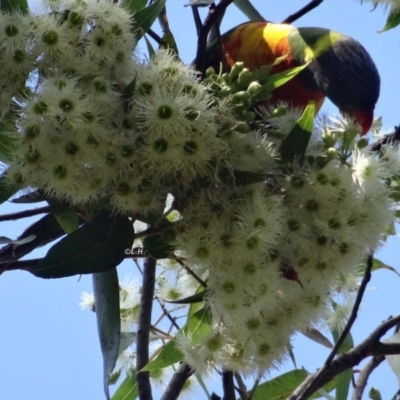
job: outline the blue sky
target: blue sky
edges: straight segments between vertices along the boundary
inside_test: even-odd
[[[0,388],[0,398],[8,400],[30,399],[35,400],[71,400],[103,399],[102,363],[94,314],[80,310],[79,305],[81,291],[91,291],[91,276],[74,277],[60,280],[44,280],[36,278],[26,272],[14,271],[3,274],[0,278],[0,374],[2,381]],[[315,26],[328,28],[342,32],[360,41],[370,53],[376,63],[382,79],[381,94],[375,114],[383,117],[383,124],[388,130],[400,122],[400,104],[398,97],[400,90],[400,28],[384,33],[377,33],[385,24],[385,15],[382,8],[372,11],[371,2],[360,5],[357,0],[326,0],[318,8],[295,23],[296,26]],[[399,313],[398,296],[400,285],[400,277],[387,270],[375,272],[363,302],[353,333],[356,342],[361,341],[378,324],[389,316]],[[170,26],[176,38],[182,59],[186,62],[193,61],[196,49],[196,37],[190,9],[183,7],[184,1],[171,0],[167,3]],[[327,355],[325,349],[300,336],[295,341],[295,352],[298,364],[311,371],[321,365]],[[253,3],[268,20],[279,22],[306,4],[306,0],[278,1],[257,0]],[[397,379],[385,363],[371,377],[369,386],[374,385],[382,391],[383,398],[391,398],[397,389]],[[400,270],[399,252],[400,244],[398,237],[391,237],[377,256],[386,263]],[[21,221],[0,224],[0,236],[17,237],[23,229],[37,218],[32,218]],[[223,31],[247,19],[232,6],[224,20]],[[119,268],[121,278],[136,271],[133,263],[126,261]],[[24,207],[6,203],[0,206],[0,214],[18,211]],[[332,104],[326,104],[324,108],[333,113],[338,112]],[[31,256],[36,257],[44,255],[46,248]],[[286,368],[293,368],[289,362]]]

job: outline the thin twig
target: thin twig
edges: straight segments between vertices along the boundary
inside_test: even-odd
[[[177,323],[175,319],[174,319],[166,308],[164,302],[157,296],[155,296],[155,298],[158,302],[164,314],[169,320],[174,327],[178,330],[180,330],[180,326]]]
[[[221,60],[222,64],[222,71],[229,71],[229,66],[226,59],[225,52],[224,52],[222,39],[220,31],[220,20],[222,19],[223,13],[222,16],[215,23],[215,29],[214,27],[216,37],[219,55],[219,59]]]
[[[295,13],[287,17],[282,23],[283,24],[290,24],[297,20],[306,14],[320,5],[323,1],[324,0],[312,0],[311,2],[304,7]]]
[[[151,29],[149,29],[146,33],[159,45],[161,45],[162,41],[162,38],[155,32]]]
[[[143,274],[142,289],[140,303],[140,309],[138,323],[136,350],[136,369],[137,373],[136,376],[138,388],[138,394],[140,399],[152,400],[152,393],[149,372],[143,372],[139,371],[149,362],[149,351],[150,333],[152,310],[155,285],[156,259],[149,257],[144,260]]]
[[[223,371],[222,374],[222,383],[224,396],[223,394],[223,400],[235,400],[235,390],[233,376],[233,372],[231,371]]]
[[[247,388],[240,374],[239,373],[235,373],[234,376],[237,383],[237,387],[236,389],[242,399],[243,400],[247,400]]]
[[[53,212],[50,206],[43,206],[45,207],[34,208],[36,209],[24,210],[24,211],[0,215],[0,222],[14,220],[25,218],[41,214]]]
[[[400,398],[400,388],[394,395],[391,400],[399,400]]]
[[[390,329],[400,323],[400,314],[389,319],[381,324],[360,344],[347,352],[339,354],[329,365],[325,365],[314,374],[308,376],[303,382],[288,398],[288,400],[305,400],[340,373],[359,364],[364,359],[370,356],[376,356],[394,354],[400,354],[400,343],[381,343],[380,340]]]
[[[357,317],[358,311],[367,285],[371,278],[371,271],[373,264],[373,251],[368,256],[366,264],[366,269],[355,300],[354,305],[346,325],[341,333],[332,350],[325,362],[325,365],[328,366],[336,356],[340,348],[350,331]]]
[[[252,400],[256,390],[260,381],[260,378],[259,378],[255,379],[255,380],[253,384],[253,386],[250,392],[247,397],[248,400]]]
[[[174,260],[178,262],[181,266],[181,267],[185,269],[185,271],[195,279],[202,287],[206,288],[207,286],[207,284],[190,268],[178,257],[175,257]]]
[[[368,381],[369,377],[375,368],[376,368],[385,360],[385,356],[381,355],[372,358],[367,364],[361,371],[356,382],[352,397],[352,400],[362,400],[362,396]]]
[[[201,28],[198,35],[198,40],[196,57],[194,62],[194,66],[197,71],[204,73],[205,59],[206,52],[207,48],[207,39],[211,28],[215,23],[218,19],[221,14],[225,12],[226,8],[234,1],[232,0],[221,0],[219,4],[210,6],[210,10],[206,18],[204,23]]]
[[[182,390],[187,379],[192,375],[194,371],[186,363],[182,363],[175,372],[168,385],[165,391],[160,400],[177,400]]]

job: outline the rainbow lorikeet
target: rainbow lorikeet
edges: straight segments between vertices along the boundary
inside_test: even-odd
[[[282,86],[275,89],[272,98],[268,101],[272,104],[281,101],[285,101],[294,106],[305,108],[310,101],[315,101],[317,111],[321,106],[326,96],[345,114],[350,116],[358,122],[362,129],[362,135],[366,134],[372,125],[374,108],[379,96],[380,86],[380,77],[374,62],[363,46],[355,40],[340,33],[321,28],[298,28],[285,24],[277,24],[269,22],[249,22],[239,25],[222,35],[222,47],[226,60],[226,64],[230,67],[236,62],[240,61],[251,70],[257,69],[264,65],[273,63],[278,57],[287,56],[283,60],[273,67],[271,73],[277,73],[298,66],[310,61],[309,65],[291,80]],[[206,67],[213,66],[215,70],[219,70],[221,60],[217,46],[213,45],[207,50]]]

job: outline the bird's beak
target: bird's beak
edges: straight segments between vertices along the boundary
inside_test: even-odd
[[[361,132],[361,136],[364,136],[370,129],[372,125],[373,121],[373,110],[354,110],[351,114],[352,116],[355,120],[361,127],[362,131]]]

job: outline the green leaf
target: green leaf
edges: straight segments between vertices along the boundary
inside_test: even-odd
[[[31,242],[32,241],[36,238],[36,235],[30,235],[28,236],[23,238],[19,240],[13,240],[7,237],[1,236],[0,237],[0,244],[7,244],[20,245]]]
[[[165,300],[164,301],[168,303],[177,304],[187,304],[198,303],[204,301],[205,295],[207,292],[207,290],[205,289],[200,292],[182,299],[178,300],[171,301]]]
[[[109,385],[113,385],[116,384],[119,379],[121,375],[122,371],[123,370],[119,369],[114,372],[112,372],[109,378]]]
[[[158,259],[165,259],[170,257],[174,250],[173,246],[163,239],[162,235],[157,234],[146,236],[143,240],[143,244],[144,248],[153,258]]]
[[[9,182],[6,176],[7,172],[7,171],[1,175],[0,176],[0,204],[1,204],[10,199],[13,195],[19,191],[16,187],[12,187]]]
[[[59,238],[65,234],[53,214],[47,214],[27,228],[16,240],[20,241],[35,235],[35,238],[17,246],[11,245],[6,246],[0,250],[0,262],[14,260],[18,260],[35,249],[45,245]],[[79,223],[84,223],[81,219]]]
[[[386,269],[391,271],[400,276],[399,272],[393,267],[386,264],[379,260],[380,259],[373,258],[373,262],[371,270],[371,272],[383,269]],[[366,267],[366,263],[367,261],[366,260],[359,264],[359,266],[357,270],[357,274],[362,275],[364,275]]]
[[[123,109],[126,114],[131,110],[132,106],[132,101],[136,87],[136,75],[132,80],[124,89],[121,95],[122,99],[122,105]]]
[[[271,91],[281,86],[287,82],[292,79],[309,65],[309,63],[304,64],[304,65],[283,71],[284,72],[277,73],[269,76],[268,79],[267,83],[263,86],[263,90],[267,89]]]
[[[147,35],[144,35],[144,39],[146,43],[147,51],[148,49],[149,58],[153,58],[154,57],[156,52],[155,51],[150,41],[147,37]]]
[[[212,315],[211,311],[209,307],[204,306],[199,310],[193,314],[188,316],[188,320],[186,325],[183,329],[186,335],[189,335],[193,344],[197,344],[207,335],[212,332]]]
[[[234,3],[238,9],[252,21],[266,22],[264,21],[266,21],[253,5],[251,3],[249,0],[234,0]]]
[[[183,360],[184,356],[178,348],[176,344],[176,339],[174,338],[171,340],[162,347],[160,352],[157,357],[148,363],[141,371],[150,371],[159,370],[165,368]]]
[[[308,338],[313,341],[322,345],[332,350],[333,346],[329,339],[325,336],[319,331],[315,328],[311,327],[305,327],[305,328],[301,330],[301,333]]]
[[[386,23],[384,27],[381,31],[378,31],[381,33],[392,29],[396,27],[400,24],[400,10],[391,10],[387,18]]]
[[[308,400],[320,399],[324,397],[329,398],[323,395],[331,392],[336,388],[337,381],[337,377],[336,377],[330,381],[326,384],[307,399]]]
[[[352,369],[349,369],[339,374],[336,378],[336,400],[345,400],[347,399],[351,382],[353,373]],[[349,332],[340,348],[339,349],[338,354],[345,352],[353,348],[354,344],[351,333]],[[339,331],[335,329],[331,333],[336,343],[340,335]],[[333,303],[333,308],[335,305]]]
[[[133,26],[132,30],[135,35],[137,40],[141,39],[144,35],[151,27],[156,19],[163,8],[165,4],[166,0],[156,0],[149,6],[138,11],[134,15]]]
[[[372,387],[369,392],[369,398],[373,400],[382,400],[382,397],[380,391],[376,388]]]
[[[386,355],[385,357],[388,364],[391,369],[396,376],[399,382],[400,382],[400,356],[399,354],[396,354],[392,355]],[[400,332],[394,332],[392,336],[384,340],[385,343],[400,343]]]
[[[305,370],[296,369],[291,371],[290,371],[268,381],[258,385],[258,386],[254,393],[253,400],[283,400],[287,399],[292,392],[305,380],[308,374]]]
[[[131,374],[126,377],[112,397],[112,400],[134,400],[137,398],[138,394],[138,388],[136,379],[136,375],[135,371],[131,371]]]
[[[65,233],[71,233],[79,228],[79,222],[77,214],[75,209],[67,204],[54,199],[48,199],[47,201],[51,207],[54,215]]]
[[[160,43],[160,48],[172,50],[173,54],[178,57],[179,55],[177,44],[173,35],[169,28],[167,28],[164,32],[162,38],[161,45]]]
[[[280,146],[279,150],[283,161],[293,161],[296,157],[300,157],[304,156],[306,150],[312,133],[314,120],[315,110],[315,104],[311,101],[294,127],[283,141]]]
[[[134,341],[136,341],[137,337],[137,333],[135,332],[121,332],[120,337],[120,343],[119,347],[118,356],[122,354],[129,346],[131,346]]]
[[[95,217],[80,228],[67,236],[51,248],[44,259],[29,271],[36,276],[44,278],[60,278],[80,274],[84,274],[107,271],[115,267],[122,262],[125,256],[124,251],[132,245],[134,237],[133,226],[130,220],[126,217],[118,215],[112,215],[106,211],[100,211]]]
[[[103,380],[104,390],[107,400],[110,400],[109,387],[109,378],[115,366],[118,357],[120,344],[120,317],[119,294],[119,285],[118,276],[116,268],[112,268],[111,270],[104,272],[93,274],[93,285],[98,332],[103,359]]]
[[[19,11],[24,14],[27,14],[29,10],[28,4],[26,0],[1,0],[0,3],[0,10],[4,12],[10,12]]]
[[[145,7],[147,3],[147,0],[122,0],[121,5],[123,7],[127,9],[132,13],[134,14]]]

